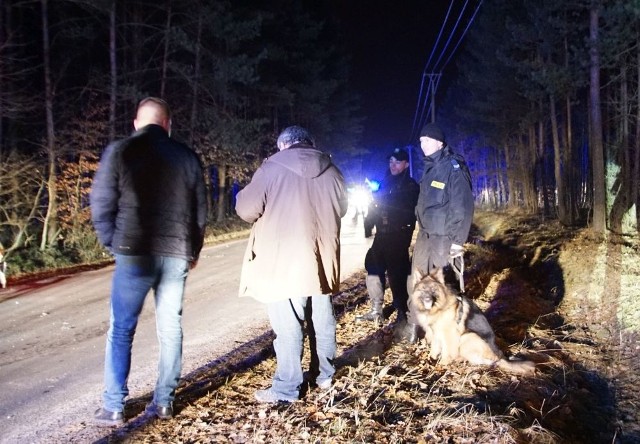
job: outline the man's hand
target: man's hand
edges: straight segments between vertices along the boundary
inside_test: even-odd
[[[449,256],[451,258],[453,258],[461,256],[464,254],[464,247],[455,243],[451,245]]]
[[[197,266],[198,262],[198,261],[196,258],[195,260],[191,260],[189,265],[189,269],[192,270]]]

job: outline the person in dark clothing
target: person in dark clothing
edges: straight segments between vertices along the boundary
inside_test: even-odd
[[[375,238],[365,257],[365,268],[367,272],[366,284],[371,302],[371,310],[357,319],[380,322],[383,318],[383,304],[386,273],[393,298],[393,306],[397,313],[397,321],[405,321],[408,301],[407,282],[410,270],[409,248],[416,222],[415,209],[420,186],[409,176],[409,157],[404,149],[396,148],[389,158],[390,174],[383,180],[379,189],[376,193],[364,223],[365,237],[370,237],[375,226]]]
[[[94,179],[90,198],[92,219],[99,241],[114,254],[116,262],[111,291],[110,318],[105,357],[103,406],[95,412],[94,421],[98,426],[117,426],[123,424],[125,399],[128,394],[127,381],[131,364],[131,349],[137,323],[147,294],[151,288],[155,292],[156,326],[160,346],[159,373],[152,402],[146,407],[149,413],[165,420],[173,416],[173,402],[181,371],[182,351],[182,330],[181,323],[184,287],[189,270],[196,265],[203,244],[207,210],[206,194],[201,163],[194,151],[170,138],[171,117],[169,107],[163,100],[151,97],[140,101],[134,123],[135,133],[129,137],[107,146]]]
[[[412,264],[412,277],[409,284],[410,292],[413,287],[413,278],[417,275],[416,269],[424,275],[429,273],[435,268],[445,267],[451,257],[457,257],[464,253],[463,246],[467,239],[472,222],[474,211],[474,201],[469,170],[463,157],[453,152],[445,141],[445,135],[437,124],[429,123],[422,128],[420,135],[421,148],[425,156],[425,168],[420,183],[420,193],[416,209],[416,213],[419,231],[414,248]],[[412,343],[417,341],[418,327],[409,307],[408,323],[406,337]]]

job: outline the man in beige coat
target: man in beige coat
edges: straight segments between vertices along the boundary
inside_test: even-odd
[[[253,224],[243,264],[239,295],[252,297],[266,304],[271,325],[276,335],[274,342],[277,365],[271,388],[255,392],[256,399],[261,402],[294,401],[298,399],[303,377],[301,361],[303,342],[303,326],[306,319],[311,329],[312,360],[319,368],[311,369],[318,387],[325,389],[330,387],[335,369],[333,362],[336,350],[336,323],[330,296],[339,290],[340,240],[341,217],[347,212],[347,201],[343,176],[328,156],[315,148],[313,139],[304,128],[293,126],[285,129],[279,136],[277,142],[279,152],[265,160],[248,185],[237,195],[236,212],[244,220]]]

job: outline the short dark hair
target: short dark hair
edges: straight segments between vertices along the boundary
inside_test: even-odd
[[[305,143],[315,147],[315,143],[313,138],[309,132],[306,129],[299,126],[291,126],[286,128],[282,131],[278,137],[277,142],[278,146],[281,144],[287,147],[297,143]]]
[[[169,106],[167,102],[162,99],[155,97],[149,97],[142,99],[139,103],[137,108],[138,110],[145,106],[151,105],[159,111],[160,113],[165,115],[167,119],[171,120],[171,111]]]

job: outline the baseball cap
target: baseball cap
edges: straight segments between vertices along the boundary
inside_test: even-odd
[[[392,153],[387,157],[391,158],[392,157],[399,161],[408,161],[409,157],[406,151],[402,148],[395,148]]]

